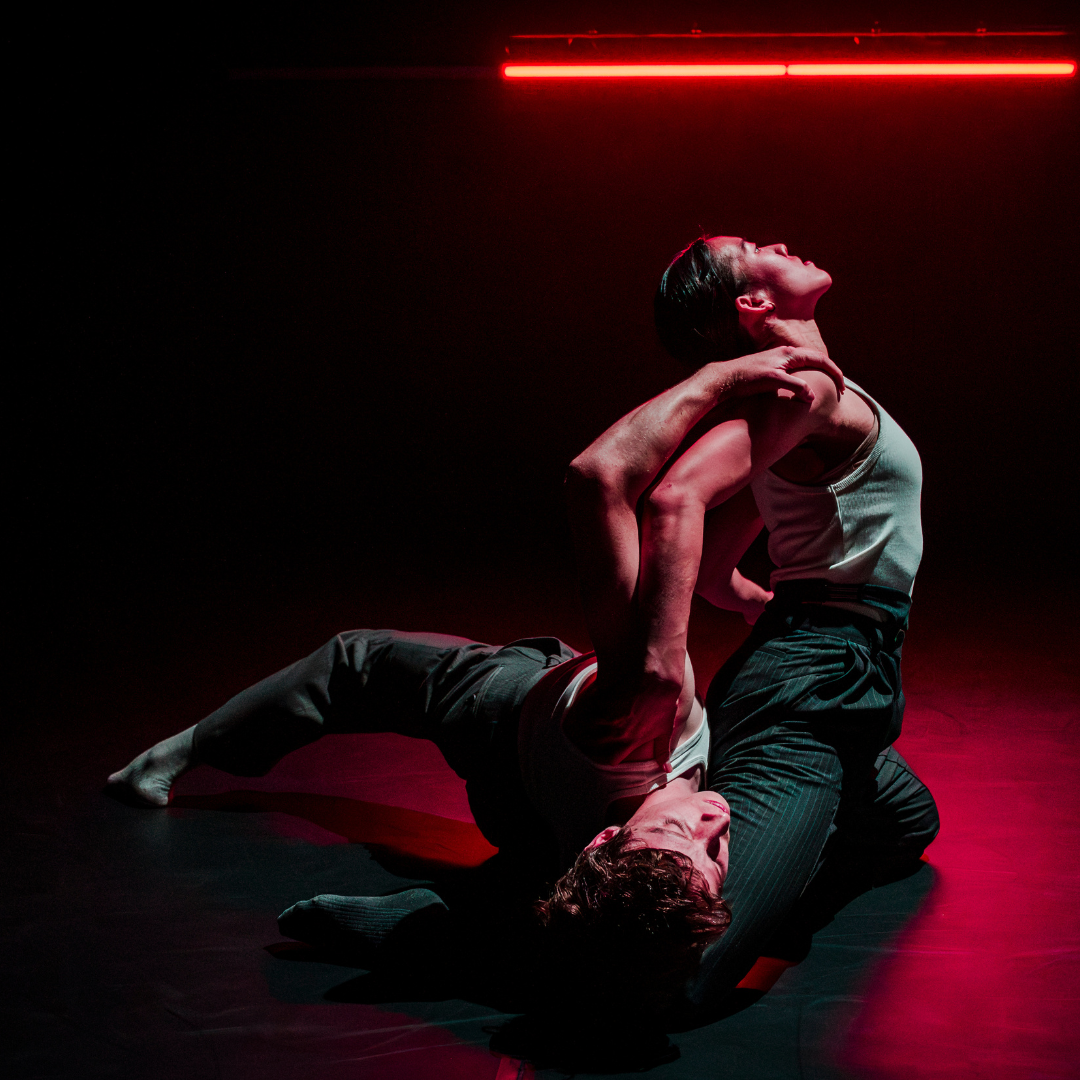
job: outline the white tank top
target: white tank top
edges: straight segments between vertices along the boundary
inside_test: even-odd
[[[563,864],[569,866],[590,841],[610,823],[607,818],[610,805],[620,798],[643,796],[700,765],[704,784],[709,752],[709,726],[703,710],[701,723],[697,730],[684,735],[669,759],[671,771],[667,772],[654,760],[626,762],[616,765],[603,765],[592,760],[565,735],[562,723],[579,694],[598,669],[594,656],[577,657],[551,670],[531,692],[522,711],[519,727],[519,759],[525,789],[534,807],[551,826],[557,838]]]
[[[910,595],[922,552],[920,505],[922,470],[918,451],[902,429],[877,402],[849,379],[845,385],[858,394],[877,414],[879,431],[876,443],[864,461],[841,479],[821,487],[790,482],[767,470],[751,482],[751,489],[769,534],[768,553],[777,567],[771,575],[772,586],[787,580],[817,578],[844,584],[875,584],[899,590]]]

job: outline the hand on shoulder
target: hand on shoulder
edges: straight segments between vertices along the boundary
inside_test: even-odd
[[[822,350],[785,345],[722,362],[728,376],[733,380],[732,393],[739,398],[778,391],[788,391],[797,399],[811,405],[824,394],[837,402],[845,390],[843,374],[833,360]]]

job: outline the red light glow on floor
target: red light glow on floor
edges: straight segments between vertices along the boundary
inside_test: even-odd
[[[787,75],[799,77],[1014,77],[1018,76],[1067,77],[1075,74],[1077,62],[1070,60],[1047,62],[951,62],[736,64],[504,64],[502,70],[506,79],[671,78],[777,77]]]

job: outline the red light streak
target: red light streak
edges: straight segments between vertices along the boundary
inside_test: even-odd
[[[502,70],[506,79],[661,78],[774,77],[788,75],[799,77],[998,77],[1021,76],[1066,77],[1074,75],[1077,62],[1070,60],[1049,62],[985,62],[833,63],[703,64],[504,64]]]
[[[774,77],[786,74],[786,66],[781,63],[766,64],[507,64],[503,65],[503,74],[507,79],[526,78],[605,78]]]
[[[1072,76],[1077,66],[1074,61],[1056,62],[981,62],[817,63],[792,63],[787,65],[787,74],[792,76],[867,77],[894,76],[948,76]]]

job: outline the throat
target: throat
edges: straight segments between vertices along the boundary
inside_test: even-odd
[[[636,795],[613,800],[608,806],[604,822],[605,826],[615,825],[624,826],[639,809],[650,795]],[[665,786],[667,791],[677,790],[683,794],[692,794],[702,790],[704,778],[702,768],[697,765],[686,773],[669,780]]]

